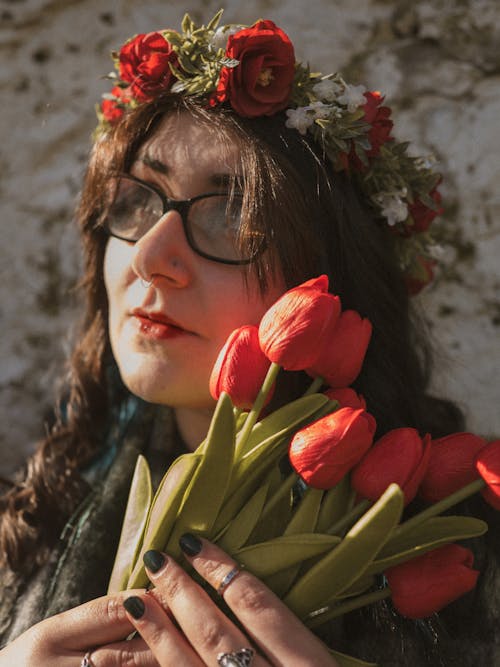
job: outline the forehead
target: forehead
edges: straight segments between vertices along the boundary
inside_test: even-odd
[[[136,159],[141,162],[150,163],[161,169],[161,165],[168,165],[169,170],[180,172],[188,170],[208,175],[215,173],[237,174],[241,171],[240,160],[240,150],[237,139],[229,133],[212,126],[205,120],[196,118],[185,112],[168,115],[160,124],[154,133],[139,149]]]

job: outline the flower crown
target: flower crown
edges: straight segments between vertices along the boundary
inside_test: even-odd
[[[204,98],[211,107],[227,104],[241,117],[270,116],[286,110],[286,126],[295,129],[303,135],[309,133],[324,149],[335,170],[348,172],[358,183],[376,217],[388,225],[394,234],[408,289],[413,295],[432,279],[434,263],[430,251],[433,244],[429,228],[435,217],[442,213],[440,192],[436,189],[442,178],[430,168],[429,159],[408,155],[408,142],[397,142],[391,135],[393,125],[390,108],[382,104],[384,99],[379,92],[367,91],[363,85],[349,85],[339,73],[326,75],[311,72],[308,66],[295,61],[293,45],[287,35],[270,20],[260,20],[250,27],[239,25],[219,25],[222,10],[205,26],[197,27],[186,13],[180,32],[168,29],[134,36],[113,54],[115,71],[108,76],[115,82],[111,92],[103,95],[103,100],[97,111],[99,122],[97,133],[105,132],[120,119],[126,110],[148,102],[165,91]]]

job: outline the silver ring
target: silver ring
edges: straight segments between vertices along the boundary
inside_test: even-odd
[[[219,653],[216,660],[221,667],[249,667],[251,664],[255,653],[253,649],[249,648],[243,648],[236,651],[228,653]]]
[[[80,667],[95,667],[95,666],[91,659],[91,653],[89,650],[84,656],[82,660],[81,665]]]
[[[153,279],[152,279],[149,281],[147,281],[142,278],[140,278],[141,285],[145,288],[147,288],[151,287],[153,283]]]
[[[238,566],[236,566],[228,572],[223,579],[217,589],[217,593],[222,597],[225,591],[233,580],[240,574],[241,570]]]

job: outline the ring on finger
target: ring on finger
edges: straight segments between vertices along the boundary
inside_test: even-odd
[[[91,651],[88,651],[84,656],[81,663],[80,667],[95,667],[94,663],[92,662],[91,655]]]
[[[225,575],[217,589],[217,593],[222,597],[224,593],[229,586],[240,573],[242,568],[235,566]]]
[[[250,667],[255,651],[250,648],[243,648],[236,651],[228,653],[219,653],[216,660],[221,667]]]

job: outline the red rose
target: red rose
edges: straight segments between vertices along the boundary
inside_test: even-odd
[[[114,86],[111,91],[112,99],[107,98],[102,101],[101,106],[101,110],[105,120],[112,124],[118,121],[121,117],[123,115],[125,106],[130,103],[131,100],[129,88],[124,89],[118,86]]]
[[[346,310],[340,314],[336,325],[326,343],[320,346],[316,360],[306,369],[307,373],[314,377],[321,377],[333,388],[340,388],[348,386],[355,380],[361,369],[371,336],[372,326],[368,319],[362,318],[356,311]]]
[[[371,125],[368,135],[371,147],[366,153],[368,157],[376,157],[380,151],[380,147],[388,141],[394,140],[390,135],[394,123],[390,120],[391,108],[381,105],[384,99],[378,91],[363,93],[367,101],[363,108],[365,112],[364,121]]]
[[[411,428],[398,428],[388,432],[378,440],[354,469],[351,476],[351,485],[360,496],[376,501],[392,482],[398,484],[404,493],[406,506],[415,497],[420,483],[425,473],[430,455],[430,435],[422,439],[416,430]]]
[[[365,151],[366,158],[373,158],[379,155],[381,146],[387,142],[394,140],[390,135],[394,123],[390,120],[391,108],[381,105],[384,99],[378,91],[363,93],[367,101],[363,106],[364,112],[363,120],[371,126],[368,132],[368,137],[371,147]],[[341,153],[339,156],[339,161],[343,169],[348,171],[350,166],[360,172],[366,171],[366,167],[357,155],[353,145],[349,153]]]
[[[485,500],[495,509],[500,510],[500,440],[496,440],[485,446],[479,453],[476,458],[476,466],[479,473],[488,486],[481,492]]]
[[[479,574],[477,570],[472,569],[473,555],[470,550],[456,544],[447,544],[423,555],[388,569],[385,574],[391,590],[393,603],[400,614],[406,617],[414,619],[424,618],[430,616],[474,588]]]
[[[476,479],[478,475],[475,465],[476,456],[486,444],[485,440],[475,435],[468,433],[457,433],[432,441],[429,462],[419,490],[419,495],[429,502],[436,502],[448,496]]]
[[[340,312],[340,298],[327,292],[328,282],[326,276],[320,276],[288,291],[278,299],[264,315],[259,326],[259,338],[261,347],[267,358],[288,370],[302,370],[314,362],[320,350],[328,341],[335,326]]]
[[[270,363],[261,350],[259,344],[257,327],[248,325],[239,328],[232,332],[219,355],[211,375],[209,386],[212,397],[217,400],[222,392],[228,393],[234,405],[240,408],[247,409],[251,408],[266,376]],[[267,397],[270,399],[272,394]]]
[[[122,80],[128,82],[135,98],[140,101],[148,101],[155,95],[163,91],[169,90],[175,78],[170,68],[170,64],[176,66],[178,62],[176,54],[169,42],[159,32],[152,32],[147,34],[139,34],[122,46],[119,56],[119,72]]]
[[[308,425],[296,432],[290,444],[289,457],[292,465],[296,471],[309,486],[320,489],[329,489],[339,482],[346,474],[361,458],[371,445],[376,428],[376,423],[374,417],[362,409],[355,409],[344,407]]]
[[[366,402],[363,396],[358,394],[351,388],[347,387],[347,388],[330,389],[324,392],[329,399],[338,401],[340,407],[350,407],[354,409],[366,409]]]
[[[229,37],[226,50],[226,57],[240,61],[236,67],[223,67],[215,96],[217,102],[229,101],[233,109],[240,115],[246,117],[255,117],[265,115],[273,115],[287,106],[290,97],[295,70],[294,48],[288,36],[270,20],[261,20],[251,27],[242,30]]]
[[[412,296],[417,294],[434,279],[434,268],[436,265],[436,261],[419,255],[414,260],[410,267],[406,271],[404,275],[404,280],[408,293]]]
[[[430,196],[436,204],[436,211],[423,204],[419,198],[409,205],[409,212],[414,224],[405,226],[405,232],[409,235],[416,233],[423,232],[427,230],[434,219],[443,213],[444,209],[440,206],[442,199],[440,192],[438,191],[436,186],[429,194]]]

